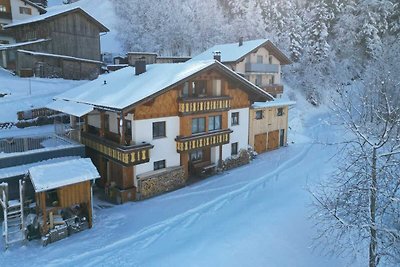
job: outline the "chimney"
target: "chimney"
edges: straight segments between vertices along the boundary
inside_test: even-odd
[[[221,62],[221,52],[219,51],[215,51],[213,52],[214,58],[214,60],[216,60],[220,62]]]
[[[239,46],[242,46],[243,44],[243,37],[240,37],[239,40]]]
[[[146,72],[146,62],[144,57],[140,58],[139,60],[135,61],[135,75],[139,75]]]

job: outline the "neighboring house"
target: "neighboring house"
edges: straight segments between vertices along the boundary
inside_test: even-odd
[[[234,160],[242,149],[248,151],[249,116],[251,105],[256,102],[263,102],[274,99],[268,94],[222,64],[214,60],[167,64],[146,65],[144,60],[136,62],[135,68],[128,67],[109,74],[59,95],[48,107],[78,117],[84,117],[84,129],[81,135],[81,142],[87,146],[87,153],[97,167],[101,176],[100,183],[105,186],[108,197],[118,202],[143,199],[184,186],[188,178],[214,172],[218,166],[222,166],[226,159]]]
[[[24,0],[0,0],[0,25],[2,26],[35,16],[46,13],[46,10],[42,7],[30,1]],[[12,37],[4,34],[0,32],[0,44],[8,44],[16,42]]]
[[[261,153],[281,147],[286,146],[287,142],[288,116],[289,106],[296,103],[292,101],[274,100],[276,101],[262,102],[257,102],[252,105],[250,112],[249,143],[257,153]]]
[[[272,42],[266,39],[254,40],[243,42],[242,37],[238,43],[217,45],[194,57],[191,61],[202,60],[213,57],[254,84],[278,99],[273,101],[261,103],[254,103],[250,109],[250,115],[249,120],[250,124],[249,133],[249,144],[259,153],[278,148],[287,144],[288,117],[289,105],[293,105],[294,101],[281,101],[280,99],[283,92],[283,86],[281,83],[281,65],[290,64],[291,62]]]
[[[0,50],[2,54],[0,64],[3,67],[16,72],[19,76],[59,77],[67,79],[94,79],[99,75],[101,65],[100,38],[100,34],[109,30],[102,24],[79,7],[74,7],[70,8],[62,6],[47,9],[47,13],[27,19],[3,26],[3,33],[7,34],[15,39],[16,43],[13,44],[0,46]]]
[[[200,60],[205,60],[213,58],[214,54],[217,53],[220,55],[220,61],[234,71],[242,75],[248,80],[272,95],[279,98],[283,92],[283,86],[281,83],[281,66],[284,65],[291,64],[290,59],[286,56],[268,39],[264,39],[245,41],[241,38],[238,43],[223,44],[214,46],[202,53],[192,58],[191,61]]]

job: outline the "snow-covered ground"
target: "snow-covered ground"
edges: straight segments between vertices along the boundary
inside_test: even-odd
[[[334,140],[341,134],[329,124],[330,116],[326,110],[312,108],[299,97],[297,107],[290,111],[289,147],[260,155],[250,164],[209,178],[185,188],[144,201],[115,206],[105,205],[100,200],[95,203],[95,225],[91,230],[85,231],[42,248],[39,241],[32,241],[21,247],[16,246],[0,254],[0,266],[73,266],[77,265],[92,266],[273,266],[346,266],[348,259],[327,256],[314,249],[312,241],[316,234],[315,222],[309,217],[312,212],[310,195],[306,189],[327,176],[332,169],[333,162],[331,158],[335,151],[335,147],[322,145],[318,141]],[[353,262],[351,266],[359,266]]]

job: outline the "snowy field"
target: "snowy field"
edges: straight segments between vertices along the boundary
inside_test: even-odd
[[[334,147],[318,144],[322,141],[337,139],[335,129],[327,123],[330,119],[326,111],[319,110],[306,113],[302,112],[311,108],[291,109],[291,128],[288,147],[260,155],[250,164],[207,179],[203,181],[170,193],[144,201],[115,206],[96,201],[95,206],[95,225],[92,229],[69,237],[46,247],[41,247],[39,241],[33,241],[22,247],[14,247],[0,255],[0,266],[126,266],[346,266],[349,260],[338,257],[329,257],[314,248],[312,241],[316,234],[314,223],[309,217],[312,212],[310,204],[312,199],[306,189],[325,177],[332,170]],[[353,262],[350,266],[360,266]]]

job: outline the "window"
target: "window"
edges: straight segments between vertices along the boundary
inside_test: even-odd
[[[210,116],[208,119],[208,130],[210,131],[217,130],[221,129],[221,124],[222,116],[220,115],[216,115],[218,116]]]
[[[109,132],[109,114],[104,114],[104,130],[107,132]]]
[[[257,86],[261,86],[262,80],[262,75],[256,75],[256,78],[255,83]]]
[[[162,169],[166,167],[166,162],[165,160],[162,160],[154,162],[154,170],[157,170]]]
[[[221,96],[221,80],[213,80],[212,83],[212,90],[213,96]]]
[[[239,112],[233,112],[231,115],[231,124],[232,126],[237,125],[239,125]]]
[[[284,115],[283,108],[278,108],[277,111],[277,116],[283,116]]]
[[[187,82],[185,82],[183,86],[182,92],[182,96],[184,97],[188,97],[189,95],[189,83]]]
[[[234,142],[236,143],[232,143],[231,146],[231,155],[237,155],[238,153],[238,142]]]
[[[199,161],[203,159],[203,150],[195,150],[191,152],[190,153],[190,161]]]
[[[257,63],[259,64],[263,64],[263,56],[262,55],[258,55],[257,58]]]
[[[199,97],[206,96],[206,81],[202,80],[200,80],[192,82],[192,95],[195,96]]]
[[[205,132],[205,118],[203,117],[199,118],[193,118],[192,121],[192,134],[201,133],[201,132]]]
[[[125,136],[131,136],[132,134],[132,125],[131,120],[125,120]]]
[[[153,125],[153,138],[157,138],[166,137],[166,125],[165,121],[161,121],[163,122],[154,122]]]
[[[59,206],[59,201],[57,189],[53,189],[46,192],[46,206],[49,207],[54,207]]]
[[[20,14],[23,14],[32,15],[32,11],[31,8],[25,7],[19,7]]]
[[[5,5],[0,5],[0,12],[7,12],[7,9]]]
[[[263,118],[263,111],[261,110],[257,111],[256,112],[256,120],[259,120]]]
[[[280,145],[281,147],[284,146],[285,140],[284,141],[285,134],[285,130],[284,129],[280,129]]]
[[[269,64],[273,64],[273,58],[271,54],[269,57]]]
[[[275,82],[275,77],[273,74],[271,77],[270,84],[274,84]]]

